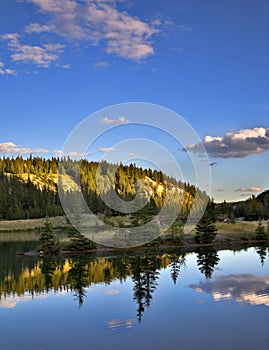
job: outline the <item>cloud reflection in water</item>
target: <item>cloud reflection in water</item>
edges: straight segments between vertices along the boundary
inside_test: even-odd
[[[258,276],[251,274],[232,274],[225,276],[217,276],[214,280],[210,281],[201,282],[198,284],[191,284],[188,286],[198,292],[203,292],[211,294],[215,301],[220,301],[226,299],[233,299],[237,302],[243,302],[248,303],[251,305],[262,305],[269,306],[269,277]]]

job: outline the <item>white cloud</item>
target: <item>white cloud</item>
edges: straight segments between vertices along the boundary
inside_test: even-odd
[[[116,149],[112,147],[106,147],[102,148],[99,148],[98,151],[101,152],[106,153],[104,152],[109,152],[116,151]]]
[[[161,33],[158,28],[161,24],[159,20],[149,23],[129,14],[125,11],[119,10],[116,5],[117,1],[104,1],[96,0],[81,2],[73,0],[63,0],[59,1],[51,0],[24,0],[27,2],[36,5],[42,13],[49,15],[50,22],[44,26],[37,23],[31,24],[25,28],[29,32],[55,31],[59,35],[65,36],[66,38],[90,41],[92,45],[98,45],[103,46],[106,52],[110,54],[114,54],[121,57],[137,61],[154,53],[152,38],[156,34]]]
[[[7,68],[4,67],[4,63],[2,62],[0,62],[0,75],[17,75],[17,72],[15,70]]]
[[[247,188],[246,187],[242,187],[238,189],[234,190],[237,192],[259,192],[263,190],[262,188],[254,186]]]
[[[222,137],[218,137],[206,136],[205,138],[205,142],[211,142],[216,140],[217,141],[221,141],[222,139]]]
[[[85,156],[85,154],[81,153],[75,151],[65,152],[61,150],[54,150],[53,153],[57,156],[62,157],[67,156],[77,158],[81,158]]]
[[[154,49],[151,40],[152,36],[160,31],[156,27],[140,20],[136,17],[131,16],[125,12],[121,12],[111,5],[106,4],[90,3],[88,6],[86,18],[89,23],[95,27],[94,36],[94,40],[98,42],[101,40],[106,40],[106,47],[105,49],[108,54],[113,53],[121,57],[129,59],[138,60],[154,53]]]
[[[0,154],[34,154],[39,153],[43,154],[44,153],[48,153],[49,151],[43,148],[27,148],[20,146],[22,145],[17,145],[12,142],[3,142],[5,143],[0,143]]]
[[[111,119],[107,117],[105,117],[102,119],[102,123],[105,124],[115,125],[120,124],[124,124],[129,122],[130,121],[123,116],[122,116],[117,119]]]
[[[31,23],[25,27],[25,32],[30,34],[33,33],[51,32],[55,31],[55,27],[51,25],[41,25],[38,23]]]
[[[260,137],[262,138],[266,137],[266,130],[265,128],[257,127],[253,129],[245,129],[235,133],[230,132],[225,135],[233,140],[245,140],[251,138],[256,138]]]
[[[60,44],[47,44],[43,45],[43,47],[35,45],[24,45],[20,43],[19,39],[19,35],[16,33],[8,33],[2,35],[2,39],[8,40],[8,46],[12,52],[14,52],[11,56],[12,61],[16,62],[21,61],[25,63],[33,63],[39,66],[44,67],[49,67],[53,61],[59,60],[59,54],[65,46]]]
[[[224,137],[218,136],[206,136],[202,143],[188,145],[185,149],[185,151],[190,151],[196,153],[200,153],[201,149],[201,144],[204,146],[207,152],[211,157],[218,158],[241,158],[257,154],[261,154],[269,149],[269,128],[259,127],[251,129],[243,129],[236,132],[230,132],[226,133]]]

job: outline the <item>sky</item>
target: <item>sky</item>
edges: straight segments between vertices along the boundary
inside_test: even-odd
[[[269,3],[265,0],[227,0],[223,1],[203,0],[146,0],[1,0],[1,16],[0,38],[1,48],[0,58],[1,104],[0,155],[12,156],[33,154],[43,156],[62,155],[65,142],[79,123],[100,110],[99,120],[86,125],[97,132],[99,125],[115,127],[96,139],[87,151],[87,158],[97,160],[104,156],[112,162],[122,161],[122,155],[116,147],[119,142],[136,138],[148,139],[164,147],[179,163],[186,181],[195,181],[189,170],[186,158],[201,157],[201,147],[206,150],[211,174],[211,196],[217,201],[227,201],[242,200],[269,188]],[[140,125],[135,126],[136,116],[129,112],[107,107],[130,102],[143,102],[147,104],[156,104],[167,108],[167,116],[163,109],[162,122],[163,129],[168,123],[180,138],[183,122],[191,127],[196,137],[183,140],[174,140],[161,130],[156,130],[157,117],[152,112],[139,117]],[[143,164],[143,147],[136,141],[127,146],[129,157]],[[182,117],[175,121],[170,110]],[[165,155],[156,150],[157,155],[166,159]],[[142,119],[153,127],[142,125]]]

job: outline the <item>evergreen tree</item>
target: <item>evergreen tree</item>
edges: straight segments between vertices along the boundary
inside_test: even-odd
[[[97,244],[79,232],[73,227],[69,230],[69,231],[68,235],[70,239],[71,243],[69,246],[69,249],[76,251],[85,251],[92,250],[96,248],[97,248]]]
[[[255,230],[255,238],[258,240],[266,240],[268,239],[268,235],[261,221],[262,220],[260,220],[256,229]]]
[[[43,227],[40,229],[42,230],[39,241],[41,244],[41,248],[45,255],[46,254],[50,254],[57,253],[59,250],[59,243],[57,239],[55,237],[53,231],[51,222],[50,222],[47,217]]]
[[[212,242],[215,238],[217,233],[217,229],[213,221],[211,216],[206,212],[196,226],[196,236],[195,238],[197,243],[202,243],[207,244],[212,243]]]

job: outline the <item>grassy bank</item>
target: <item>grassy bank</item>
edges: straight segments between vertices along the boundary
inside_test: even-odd
[[[195,228],[189,233],[179,237],[181,238],[175,242],[170,235],[157,238],[153,241],[140,246],[136,246],[132,248],[110,248],[99,245],[96,249],[79,251],[69,250],[70,238],[67,237],[67,230],[69,226],[66,222],[65,217],[60,216],[58,217],[51,217],[50,221],[57,237],[60,241],[60,250],[59,254],[70,254],[83,253],[104,254],[109,251],[113,252],[122,251],[142,251],[151,249],[155,251],[169,251],[175,249],[179,249],[185,252],[189,252],[204,246],[210,246],[216,249],[235,249],[239,247],[246,247],[260,244],[265,241],[257,241],[255,238],[255,230],[258,225],[258,221],[248,222],[239,222],[231,223],[217,222],[216,225],[218,229],[217,235],[213,242],[209,244],[200,244],[196,242]],[[19,241],[24,240],[26,236],[32,240],[39,240],[41,229],[45,222],[45,218],[40,219],[5,221],[0,221],[0,241],[4,242],[10,239],[13,241]],[[26,255],[40,255],[39,250],[28,251]],[[264,222],[265,228],[268,224]],[[33,237],[28,237],[28,235],[33,235]]]
[[[218,234],[229,235],[237,235],[241,236],[243,234],[247,234],[249,235],[254,234],[255,230],[258,225],[258,221],[236,221],[234,224],[221,222],[216,222],[216,226],[218,229]],[[0,220],[0,232],[3,231],[10,232],[18,230],[34,230],[35,228],[39,228],[43,226],[45,222],[45,218],[38,219],[13,220]],[[66,228],[69,226],[66,221],[64,216],[57,216],[55,217],[50,217],[49,219],[54,229],[55,228]],[[191,232],[194,234],[194,230]],[[263,223],[266,225],[266,222]]]
[[[6,220],[0,221],[0,232],[10,232],[27,231],[31,231],[38,230],[43,226],[45,222],[45,218],[39,218],[41,219],[37,219],[15,220]],[[50,222],[52,223],[52,227],[55,229],[63,229],[68,227],[64,216],[58,216],[56,217],[50,217]]]

